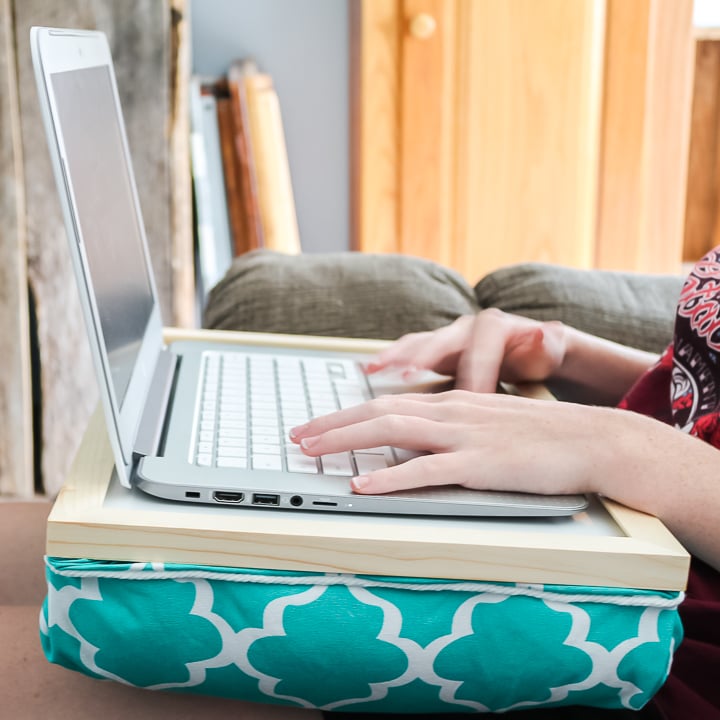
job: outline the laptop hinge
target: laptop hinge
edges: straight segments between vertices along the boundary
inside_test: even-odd
[[[134,452],[137,456],[152,456],[158,454],[161,443],[178,363],[178,356],[166,349],[160,352],[149,388],[143,412],[135,439]]]

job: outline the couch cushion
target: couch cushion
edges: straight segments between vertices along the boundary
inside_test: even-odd
[[[627,345],[654,352],[662,351],[671,340],[676,306],[684,279],[679,276],[575,269],[542,263],[523,263],[500,269],[484,277],[474,288],[480,307],[496,307],[506,311],[541,320],[556,319],[584,331]]]
[[[264,250],[246,253],[236,259],[224,278],[210,293],[204,316],[204,327],[215,329],[394,339],[407,332],[431,329],[448,324],[460,315],[477,312],[473,290],[458,273],[426,260],[408,256],[350,253],[288,255]]]
[[[355,575],[331,572],[289,571],[156,562],[146,563],[50,558],[48,564],[49,593],[41,621],[44,651],[51,661],[93,675],[150,687],[328,710],[446,714],[463,710],[487,711],[577,703],[598,707],[638,708],[648,701],[668,675],[669,661],[683,633],[677,609],[683,594],[616,588]],[[524,657],[542,657],[543,662],[517,664]]]
[[[320,720],[321,712],[266,705],[223,698],[154,692],[88,677],[47,662],[42,652],[38,629],[39,606],[19,606],[0,606],[0,697],[2,701],[1,717],[22,720],[127,720],[181,720],[243,718],[255,720]]]

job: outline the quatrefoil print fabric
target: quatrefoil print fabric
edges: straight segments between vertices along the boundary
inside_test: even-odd
[[[185,565],[122,563],[47,558],[48,594],[40,618],[41,641],[48,660],[92,676],[150,689],[191,692],[299,707],[366,712],[497,712],[512,709],[565,704],[637,709],[644,705],[664,682],[682,633],[677,609],[683,594],[601,588],[486,583],[253,570]]]

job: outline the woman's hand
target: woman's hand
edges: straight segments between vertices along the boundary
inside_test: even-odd
[[[509,314],[496,309],[487,309],[474,316],[462,316],[450,325],[434,331],[405,335],[380,354],[368,367],[368,373],[391,367],[405,368],[410,375],[414,369],[428,369],[456,377],[456,388],[479,392],[494,392],[499,380],[509,382],[544,381],[561,367],[566,351],[565,326],[558,322],[541,322]]]
[[[429,453],[396,466],[376,471],[353,480],[353,489],[358,492],[375,494],[416,487],[454,483],[475,489],[510,490],[550,494],[600,491],[600,466],[614,461],[607,448],[619,442],[632,414],[623,411],[456,390],[438,394],[412,394],[387,396],[313,420],[291,432],[292,440],[311,456],[386,445]],[[641,424],[654,422],[642,417]]]
[[[367,367],[367,372],[372,373],[388,368],[402,368],[409,380],[414,370],[433,370],[439,373],[455,376],[455,388],[487,393],[496,391],[498,381],[510,383],[560,381],[572,388],[583,401],[611,405],[616,404],[632,385],[657,359],[656,355],[622,345],[584,333],[557,321],[541,322],[488,308],[473,316],[462,316],[450,325],[434,331],[405,335],[380,353]]]

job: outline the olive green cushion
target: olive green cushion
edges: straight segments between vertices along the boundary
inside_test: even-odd
[[[497,307],[509,312],[541,320],[561,320],[567,324],[595,335],[653,352],[661,352],[672,339],[675,311],[683,282],[680,276],[575,269],[542,263],[523,263],[502,268],[486,276],[475,287],[479,307]]]
[[[222,281],[211,291],[202,322],[207,328],[393,339],[408,332],[432,329],[448,324],[460,315],[478,312],[479,308],[494,307],[536,319],[557,319],[592,334],[658,353],[671,341],[676,303],[683,283],[680,276],[581,270],[541,263],[524,263],[502,268],[485,276],[473,289],[459,274],[433,262],[409,256],[351,253],[288,255],[261,250],[237,258]]]
[[[477,308],[472,288],[458,273],[426,260],[407,256],[347,253],[289,255],[263,250],[250,252],[236,259],[224,278],[210,293],[203,320],[204,327],[215,329],[257,331],[349,337],[394,339],[405,333],[442,327],[461,315],[475,312]]]

